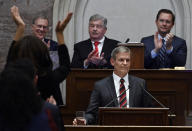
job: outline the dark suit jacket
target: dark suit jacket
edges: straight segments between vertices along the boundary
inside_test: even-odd
[[[74,45],[74,52],[72,61],[71,66],[73,68],[84,68],[83,63],[84,65],[84,61],[88,56],[88,55],[93,49],[92,44],[90,39],[84,41],[82,41]],[[104,51],[104,57],[107,61],[107,63],[105,65],[101,66],[96,66],[95,64],[91,64],[87,67],[90,68],[113,68],[110,63],[110,59],[112,50],[117,46],[118,41],[112,39],[108,39],[106,36],[104,42],[102,50],[103,53]]]
[[[52,51],[57,51],[58,49],[58,43],[57,42],[50,39],[44,38],[44,40],[46,43],[47,44],[49,40],[50,42],[50,46],[49,50]]]
[[[119,107],[118,99],[116,99],[117,97],[114,84],[113,76],[109,76],[109,77],[103,79],[95,83],[93,92],[92,92],[89,105],[87,109],[85,117],[87,121],[87,124],[96,124],[97,122],[98,112],[98,108],[101,107]],[[149,97],[143,89],[144,88],[146,88],[145,80],[144,80],[140,78],[129,75],[129,106],[132,107],[147,107],[151,106],[151,101]],[[110,104],[108,104],[112,101],[114,101]]]
[[[39,76],[38,75],[37,89],[40,91],[42,98],[46,100],[46,99],[52,95],[55,99],[57,103],[57,105],[63,105],[63,102],[61,93],[59,85],[68,75],[70,71],[70,59],[67,46],[65,45],[61,45],[57,47],[59,48],[58,49],[59,63],[60,63],[59,67],[53,70],[48,71],[46,74],[47,75]],[[13,41],[8,52],[7,60],[7,64],[15,59],[15,52],[17,52],[16,49],[14,51],[14,45],[16,42],[17,41]]]
[[[172,53],[166,56],[166,67],[164,68],[173,68],[177,66],[185,66],[186,62],[187,50],[186,41],[176,36],[174,36],[172,44],[173,45],[173,49]],[[153,59],[151,57],[151,51],[155,48],[154,43],[154,35],[151,36],[142,38],[141,43],[144,43],[145,49],[144,66],[145,68],[150,69],[156,69],[160,68],[160,65],[159,58],[157,57]]]

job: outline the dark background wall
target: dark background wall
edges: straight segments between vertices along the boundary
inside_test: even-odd
[[[19,8],[20,13],[26,24],[25,35],[31,34],[31,24],[33,17],[34,17],[38,14],[45,14],[48,16],[49,20],[50,30],[47,36],[50,37],[51,37],[52,14],[54,1],[55,0],[0,0],[0,71],[2,70],[5,64],[6,60],[7,53],[12,40],[16,30],[16,26],[12,19],[10,12],[10,8],[14,5],[18,6]]]

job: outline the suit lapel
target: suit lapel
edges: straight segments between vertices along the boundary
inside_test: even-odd
[[[87,45],[87,47],[88,55],[93,49],[92,43],[90,39],[89,38],[87,43],[86,41]]]
[[[133,107],[134,99],[134,92],[135,94],[134,89],[134,82],[133,78],[129,75],[128,77],[130,78],[128,78],[129,82],[129,107]]]
[[[111,95],[111,99],[112,97],[111,101],[112,100],[115,98],[117,98],[116,92],[114,84],[114,81],[112,76],[110,76],[107,83],[108,83],[107,86],[108,89]],[[118,105],[118,100],[117,99],[114,101],[115,107],[118,107],[119,103]]]
[[[106,36],[103,44],[102,52],[105,52],[106,55],[106,51],[107,52],[109,47],[108,46],[108,38]]]

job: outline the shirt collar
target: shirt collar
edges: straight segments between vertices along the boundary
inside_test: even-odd
[[[164,39],[166,42],[166,37],[163,38],[159,33],[158,35],[158,39]]]
[[[116,81],[120,82],[121,77],[120,77],[113,72],[113,79]],[[128,80],[128,72],[123,78],[125,82],[125,83],[129,83]]]
[[[106,36],[102,36],[104,37],[97,42],[104,43],[105,37]],[[90,41],[94,44],[95,41]]]

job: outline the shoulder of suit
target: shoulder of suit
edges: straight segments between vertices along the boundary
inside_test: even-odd
[[[114,78],[111,76],[113,75],[106,77],[100,80],[95,82],[95,84],[99,84],[104,83]]]
[[[87,40],[84,40],[74,44],[74,46],[79,46],[86,45],[91,43],[91,40],[89,39],[85,39]]]
[[[51,39],[44,38],[44,39],[46,42],[50,41],[50,44],[58,45],[59,44],[55,41]]]
[[[144,40],[153,39],[154,37],[154,35],[150,35],[152,36],[147,36],[142,38],[141,41]]]
[[[120,43],[120,41],[106,37],[105,36],[105,41],[110,41],[117,44],[118,43]]]
[[[181,41],[186,41],[184,39],[179,37],[175,35],[174,38],[177,42],[178,40]]]
[[[146,81],[144,79],[131,75],[129,75],[129,79],[133,80],[136,81],[134,80],[141,81]]]

